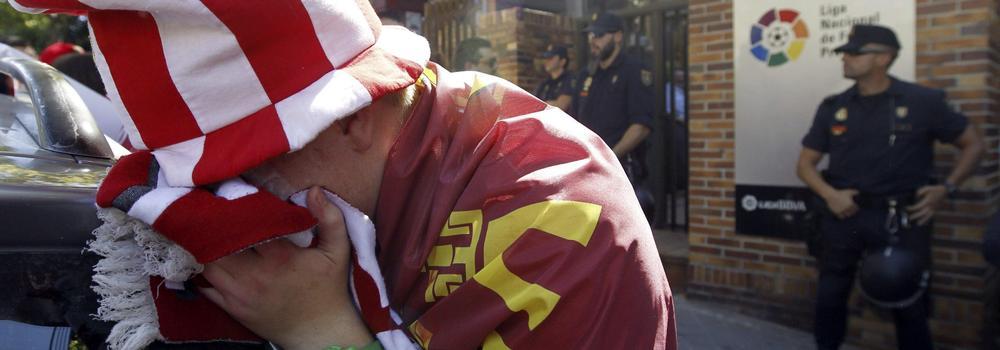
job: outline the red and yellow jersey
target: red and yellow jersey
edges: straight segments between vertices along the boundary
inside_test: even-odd
[[[543,349],[566,348],[609,349],[676,349],[676,334],[671,293],[647,223],[619,162],[599,137],[558,109],[548,106],[509,82],[479,73],[451,73],[431,63],[418,83],[420,99],[389,154],[375,217],[379,260],[392,305],[412,334],[426,348]]]

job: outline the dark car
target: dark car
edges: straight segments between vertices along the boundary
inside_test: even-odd
[[[104,136],[80,98],[59,72],[39,62],[24,59],[4,58],[0,60],[0,73],[15,78],[23,88],[13,96],[0,94],[0,287],[0,348],[56,348],[73,338],[93,349],[100,348],[110,328],[109,324],[94,320],[98,298],[90,288],[93,268],[99,257],[83,250],[92,233],[101,223],[96,215],[95,194],[99,184],[116,158],[122,148]]]

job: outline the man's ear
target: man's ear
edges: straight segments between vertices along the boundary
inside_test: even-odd
[[[370,108],[365,108],[352,115],[338,121],[340,125],[343,136],[352,150],[362,152],[370,148],[374,140],[376,126],[375,120],[376,116],[369,111]]]

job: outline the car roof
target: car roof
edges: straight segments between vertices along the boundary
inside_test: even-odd
[[[0,184],[15,185],[36,185],[70,187],[96,188],[106,174],[110,162],[96,159],[87,159],[41,149],[37,141],[37,126],[33,121],[35,117],[30,103],[13,97],[0,95]]]

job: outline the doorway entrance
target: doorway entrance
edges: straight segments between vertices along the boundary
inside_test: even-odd
[[[687,99],[688,95],[687,28],[687,5],[651,5],[646,7],[615,11],[625,22],[625,52],[641,60],[652,73],[654,101],[654,130],[646,140],[648,149],[646,160],[650,173],[644,184],[653,192],[656,203],[652,223],[653,228],[686,232],[688,220],[688,120]]]

